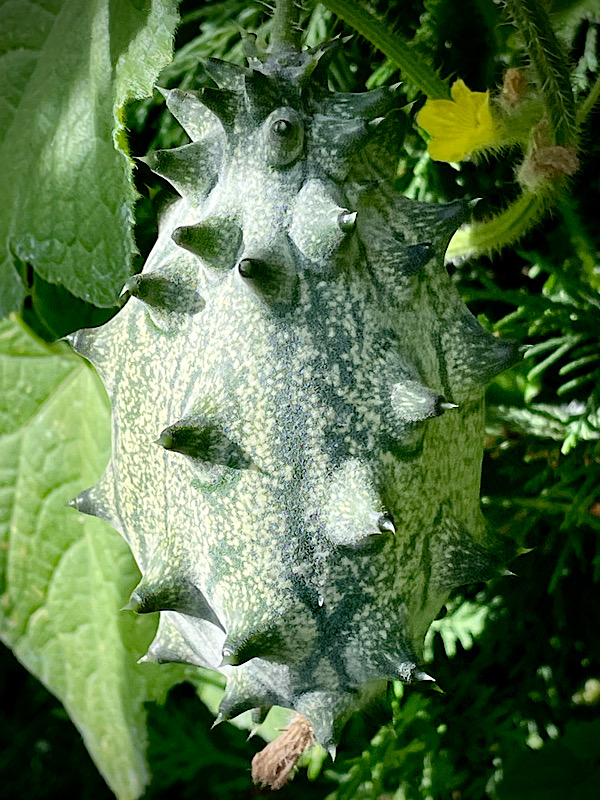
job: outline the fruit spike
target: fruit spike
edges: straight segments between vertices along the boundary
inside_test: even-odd
[[[224,635],[220,628],[205,620],[201,620],[171,611],[162,611],[160,615],[157,633],[148,650],[147,654],[139,660],[157,664],[173,662],[216,669],[220,661],[218,645]]]
[[[267,630],[263,632],[258,631],[246,636],[227,635],[222,651],[223,665],[238,666],[254,658],[272,659],[279,660],[283,652],[284,644],[276,630]]]
[[[242,241],[242,232],[237,224],[225,218],[211,218],[194,225],[178,227],[172,234],[173,241],[181,247],[200,257],[206,265],[216,270],[228,270],[235,264],[237,253]]]
[[[448,403],[443,396],[422,385],[416,380],[405,379],[392,387],[391,398],[392,407],[399,420],[404,423],[410,423],[421,422],[430,418],[439,416],[447,410],[459,407],[452,403]]]
[[[321,108],[321,112],[326,116],[338,117],[350,119],[359,118],[367,120],[385,115],[400,102],[402,97],[398,91],[399,85],[392,87],[383,86],[377,89],[362,93],[335,93],[331,98],[326,98]]]
[[[314,732],[315,738],[328,753],[333,760],[336,755],[336,747],[343,725],[354,709],[347,704],[341,694],[335,691],[309,690],[301,695],[295,703],[295,709],[309,721]]]
[[[336,54],[348,43],[352,40],[353,36],[350,35],[343,37],[339,35],[312,48],[308,49],[307,54],[311,57],[305,61],[304,70],[304,74],[308,77],[312,77],[313,86],[319,87],[320,86],[326,87],[328,83],[328,70],[331,63]]]
[[[69,334],[63,338],[65,339],[76,352],[87,359],[92,352],[94,344],[94,336],[93,329],[83,329]]]
[[[338,226],[342,232],[346,233],[354,231],[356,229],[357,217],[358,216],[356,211],[352,212],[346,209],[342,209],[338,215],[337,222]]]
[[[139,614],[145,614],[160,611],[174,611],[209,622],[224,631],[222,624],[204,594],[192,580],[182,576],[182,570],[167,562],[160,553],[152,558],[141,580],[132,593],[124,610],[132,610]]]
[[[282,311],[294,304],[298,280],[295,271],[287,265],[260,254],[256,257],[244,257],[238,264],[239,275],[244,279],[248,287],[262,300],[269,304],[273,311]]]
[[[144,163],[154,172],[169,182],[180,195],[188,197],[192,202],[197,203],[204,199],[215,185],[217,178],[217,173],[221,155],[221,147],[219,142],[201,141],[170,150],[157,150],[137,159]]]
[[[209,140],[215,137],[223,137],[223,129],[218,119],[202,102],[198,93],[176,89],[170,90],[158,87],[165,98],[169,109],[193,141]]]
[[[464,382],[484,386],[519,360],[520,356],[517,343],[500,339],[485,330],[469,312],[459,314],[454,322],[450,320],[446,329],[442,331],[442,342],[446,345],[451,356],[448,360],[448,369]]]
[[[396,530],[393,521],[386,515],[383,514],[378,517],[377,524],[378,528],[381,533],[390,533],[395,534]]]
[[[182,195],[164,214],[157,243],[144,270],[125,287],[134,296],[106,326],[68,338],[98,368],[113,407],[113,457],[100,484],[79,497],[75,507],[105,515],[127,540],[143,576],[131,602],[140,612],[159,608],[159,627],[146,659],[183,662],[222,671],[228,682],[219,717],[225,720],[246,709],[280,705],[303,714],[321,745],[334,753],[344,721],[390,678],[410,682],[431,680],[420,664],[424,637],[454,586],[496,575],[501,564],[493,534],[483,522],[478,503],[483,432],[483,385],[516,359],[516,347],[487,333],[465,308],[442,263],[452,233],[468,218],[467,203],[443,205],[417,203],[396,193],[393,187],[404,117],[396,88],[355,95],[330,93],[322,70],[339,42],[304,51],[282,33],[265,54],[246,36],[249,68],[208,60],[205,71],[217,86],[197,91],[164,90],[168,106],[194,143],[146,158]]]
[[[178,422],[164,429],[155,443],[168,451],[180,453],[192,459],[197,459],[213,464],[219,464],[235,469],[243,469],[248,467],[251,462],[247,455],[216,426],[201,417],[195,416]]]
[[[215,58],[208,58],[203,63],[204,67],[210,78],[212,78],[219,88],[238,92],[243,90],[245,76],[250,74],[250,69]]]
[[[167,311],[194,314],[199,313],[205,306],[205,300],[192,288],[179,279],[174,280],[159,274],[139,274],[133,276],[126,282],[120,296],[130,295],[151,306]]]
[[[420,681],[424,681],[435,682],[435,679],[418,667],[415,663],[408,661],[400,663],[397,667],[397,672],[396,679],[398,679],[405,683],[412,683]]]
[[[260,726],[264,723],[267,716],[272,707],[273,706],[264,706],[256,708],[258,707],[250,709],[252,723],[252,727],[248,735],[248,740],[254,737],[257,733]]]
[[[92,489],[85,490],[72,499],[67,502],[67,506],[71,507],[84,514],[94,516],[101,517],[103,516],[97,503],[93,497],[93,486]]]
[[[369,121],[361,119],[348,119],[316,115],[312,133],[312,158],[325,173],[334,180],[341,180],[346,177],[350,169],[352,159],[360,149],[364,148],[371,136],[383,119],[379,117]]]
[[[68,501],[66,505],[84,514],[97,517],[106,520],[116,529],[122,533],[123,529],[122,523],[118,516],[115,499],[113,495],[111,484],[108,482],[105,474],[101,481],[88,489],[81,492],[74,498]]]
[[[273,695],[273,702],[269,702],[269,695],[265,693],[264,687],[253,680],[251,674],[242,670],[232,670],[228,679],[225,693],[219,706],[219,713],[215,724],[234,718],[247,711],[258,711],[260,716],[260,710],[266,706],[271,706],[276,699]]]
[[[231,129],[233,127],[238,109],[238,97],[236,92],[226,89],[218,89],[207,87],[198,92],[197,96],[200,102],[214,114],[219,119],[225,130]]]
[[[464,582],[473,583],[489,580],[498,573],[499,563],[499,556],[494,547],[485,551],[478,542],[482,539],[480,531],[485,531],[485,523],[480,517],[470,530],[468,525],[454,519],[450,508],[445,509],[447,516],[441,515],[437,522],[438,536],[432,539],[429,549],[435,567],[432,571],[431,579],[432,583],[446,590],[461,586]],[[446,555],[442,561],[442,553]]]
[[[315,264],[322,266],[329,262],[349,233],[355,230],[357,223],[357,213],[339,205],[331,194],[337,188],[322,181],[309,179],[304,184],[297,196],[294,205],[292,222],[289,229],[290,238],[305,257]]]

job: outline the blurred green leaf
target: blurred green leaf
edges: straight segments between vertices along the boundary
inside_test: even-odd
[[[440,636],[444,644],[444,648],[448,657],[455,656],[458,641],[466,651],[470,648],[478,634],[483,630],[489,609],[485,606],[466,601],[453,608],[451,607],[443,618],[433,622],[425,638],[424,651],[424,659],[430,662],[433,658],[433,639],[436,634]]]

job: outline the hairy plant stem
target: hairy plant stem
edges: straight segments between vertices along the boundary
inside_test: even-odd
[[[525,191],[511,204],[501,212],[487,221],[466,226],[458,231],[450,242],[446,255],[448,261],[460,260],[469,256],[497,251],[523,237],[543,215],[547,208],[547,195],[536,194]]]
[[[441,78],[419,52],[397,34],[390,25],[379,19],[360,5],[354,0],[322,0],[323,4],[353,27],[398,66],[405,77],[430,99],[443,99],[451,97],[448,82]]]
[[[271,31],[271,46],[272,52],[276,52],[292,48],[296,49],[300,49],[300,36],[298,25],[299,10],[294,0],[276,0],[275,10],[273,16]]]
[[[536,69],[540,82],[552,135],[557,145],[566,146],[575,144],[577,137],[577,129],[575,117],[575,106],[568,68],[562,50],[544,7],[538,0],[506,0],[506,5],[518,30],[523,37],[527,51]]]
[[[594,106],[600,98],[600,74],[596,79],[590,91],[584,100],[580,104],[576,114],[576,121],[578,129],[582,128],[586,122],[588,117]]]

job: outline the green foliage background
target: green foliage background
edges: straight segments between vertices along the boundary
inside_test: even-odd
[[[135,664],[152,636],[155,621],[117,613],[136,581],[136,570],[117,535],[97,520],[81,519],[63,504],[97,476],[108,453],[108,410],[94,373],[63,344],[48,344],[80,327],[100,324],[116,312],[118,291],[127,274],[139,270],[156,234],[158,215],[173,193],[141,163],[135,170],[135,209],[128,156],[185,143],[184,135],[150,87],[162,67],[159,85],[195,87],[208,80],[199,59],[214,56],[243,63],[239,26],[264,33],[269,19],[263,4],[234,1],[180,3],[173,62],[169,50],[176,19],[175,3],[57,0],[29,5],[5,2],[0,49],[2,84],[2,238],[6,243],[0,268],[0,304],[4,311],[18,310],[25,326],[6,320],[0,330],[0,635],[24,665],[60,698],[80,730],[74,728],[61,704],[4,647],[0,653],[0,798],[112,797],[79,741],[83,739],[106,780],[118,797],[253,797],[248,763],[264,742],[227,723],[211,732],[212,716],[197,695],[214,707],[219,681],[190,669]],[[581,135],[580,170],[553,198],[553,210],[512,248],[448,267],[470,309],[491,329],[528,346],[522,362],[497,380],[488,393],[488,423],[482,489],[484,511],[497,533],[526,551],[510,566],[517,574],[457,591],[427,638],[427,659],[443,693],[397,686],[347,726],[334,766],[317,752],[280,797],[400,800],[585,800],[600,797],[600,341],[600,224],[600,110],[588,113]],[[475,91],[500,86],[505,69],[529,63],[523,36],[494,0],[383,0],[368,6],[391,41],[410,43],[408,52],[434,67],[441,86],[459,76]],[[397,189],[429,202],[481,197],[473,216],[484,221],[510,204],[520,193],[513,174],[522,156],[516,147],[482,160],[449,165],[428,160],[425,140],[412,120],[425,98],[407,75],[363,37],[355,36],[336,56],[329,71],[332,89],[354,91],[404,79],[406,137],[398,168]],[[556,0],[546,5],[565,54],[577,102],[597,87],[600,53],[600,4],[595,0]],[[323,5],[304,9],[307,44],[353,30]],[[367,5],[335,1],[332,9]],[[39,116],[40,102],[52,110]]]

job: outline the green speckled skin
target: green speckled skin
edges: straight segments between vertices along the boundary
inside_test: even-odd
[[[229,679],[220,717],[275,704],[297,709],[311,721],[319,742],[331,749],[347,716],[370,691],[389,679],[424,680],[418,663],[424,636],[453,586],[491,576],[496,565],[478,502],[482,446],[482,402],[485,383],[515,360],[514,347],[487,334],[464,307],[443,267],[444,248],[465,214],[461,205],[420,205],[395,194],[388,181],[397,157],[395,91],[387,88],[360,95],[336,95],[323,88],[327,48],[300,53],[283,47],[266,59],[250,58],[249,69],[211,61],[206,67],[218,86],[199,93],[165,92],[169,107],[192,139],[190,146],[148,156],[147,162],[183,195],[163,217],[159,238],[142,274],[125,285],[130,297],[118,315],[102,328],[75,333],[72,345],[98,368],[113,406],[113,454],[102,482],[77,498],[79,510],[106,518],[126,537],[144,577],[131,598],[131,608],[141,612],[160,611],[160,628],[146,658],[156,661],[180,661],[222,670]]]

